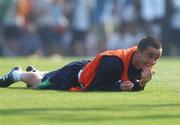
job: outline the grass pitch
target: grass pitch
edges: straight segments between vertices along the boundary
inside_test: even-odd
[[[25,85],[21,82],[15,84],[8,88],[0,88],[0,125],[101,125],[139,125],[143,124],[148,125],[179,125],[180,123],[180,58],[161,58],[155,68],[156,73],[152,81],[148,83],[148,84],[143,92],[84,92],[86,93],[78,92],[55,91],[49,90],[33,90],[25,88]],[[15,66],[19,65],[24,68],[28,65],[33,65],[39,69],[44,70],[53,70],[60,67],[73,60],[79,60],[75,58],[41,58],[43,59],[35,58],[0,58],[0,75],[4,74]]]

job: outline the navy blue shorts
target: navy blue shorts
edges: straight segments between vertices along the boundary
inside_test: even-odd
[[[81,69],[87,64],[91,61],[87,60],[83,60],[81,61],[76,61],[66,65],[63,67],[57,70],[50,72],[45,75],[41,81],[41,82],[38,86],[39,89],[46,89],[63,90],[68,90],[72,87],[80,86],[80,84],[78,82],[78,74]]]

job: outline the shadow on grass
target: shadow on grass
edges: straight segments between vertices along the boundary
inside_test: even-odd
[[[14,90],[13,89],[25,90],[30,89],[32,88],[24,87],[10,87],[6,88],[12,90],[10,89]]]
[[[29,108],[9,109],[0,109],[0,117],[3,116],[23,116],[21,115],[35,117],[36,120],[40,120],[47,121],[45,120],[64,121],[68,122],[77,121],[81,122],[86,121],[105,121],[120,120],[124,120],[153,119],[169,119],[176,118],[176,119],[180,118],[180,113],[172,114],[166,114],[156,112],[156,109],[163,108],[173,108],[178,109],[180,106],[180,104],[152,104],[154,105],[146,104],[141,104],[137,105],[131,104],[133,105],[119,105],[111,107],[105,107],[105,106],[93,108],[94,107],[86,108],[82,107],[82,108],[75,107],[63,108]],[[132,114],[131,115],[131,111],[140,111],[141,113],[137,115],[136,113]],[[144,112],[149,110],[149,108],[151,113],[146,115]],[[124,115],[123,114],[124,112],[128,112]],[[152,110],[154,112],[151,112],[151,108]],[[128,114],[129,111],[129,116]]]

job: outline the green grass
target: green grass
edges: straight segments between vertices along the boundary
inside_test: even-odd
[[[0,88],[0,125],[101,125],[139,125],[143,124],[150,125],[179,125],[180,123],[180,58],[161,58],[155,68],[156,73],[153,79],[147,86],[143,92],[119,92],[84,92],[86,93],[76,92],[55,91],[49,90],[44,91],[42,90],[36,90],[26,89],[24,84],[21,82],[15,84],[8,88]],[[15,66],[20,65],[24,68],[28,65],[33,65],[43,70],[53,70],[73,60],[78,60],[75,58],[41,58],[43,59],[35,58],[0,58],[0,75],[5,73]]]

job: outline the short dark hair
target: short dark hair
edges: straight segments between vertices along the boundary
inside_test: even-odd
[[[145,49],[146,51],[149,46],[157,49],[162,49],[162,45],[159,39],[149,36],[147,37],[146,37],[140,40],[140,41],[138,45],[138,50],[141,52],[145,51]]]

